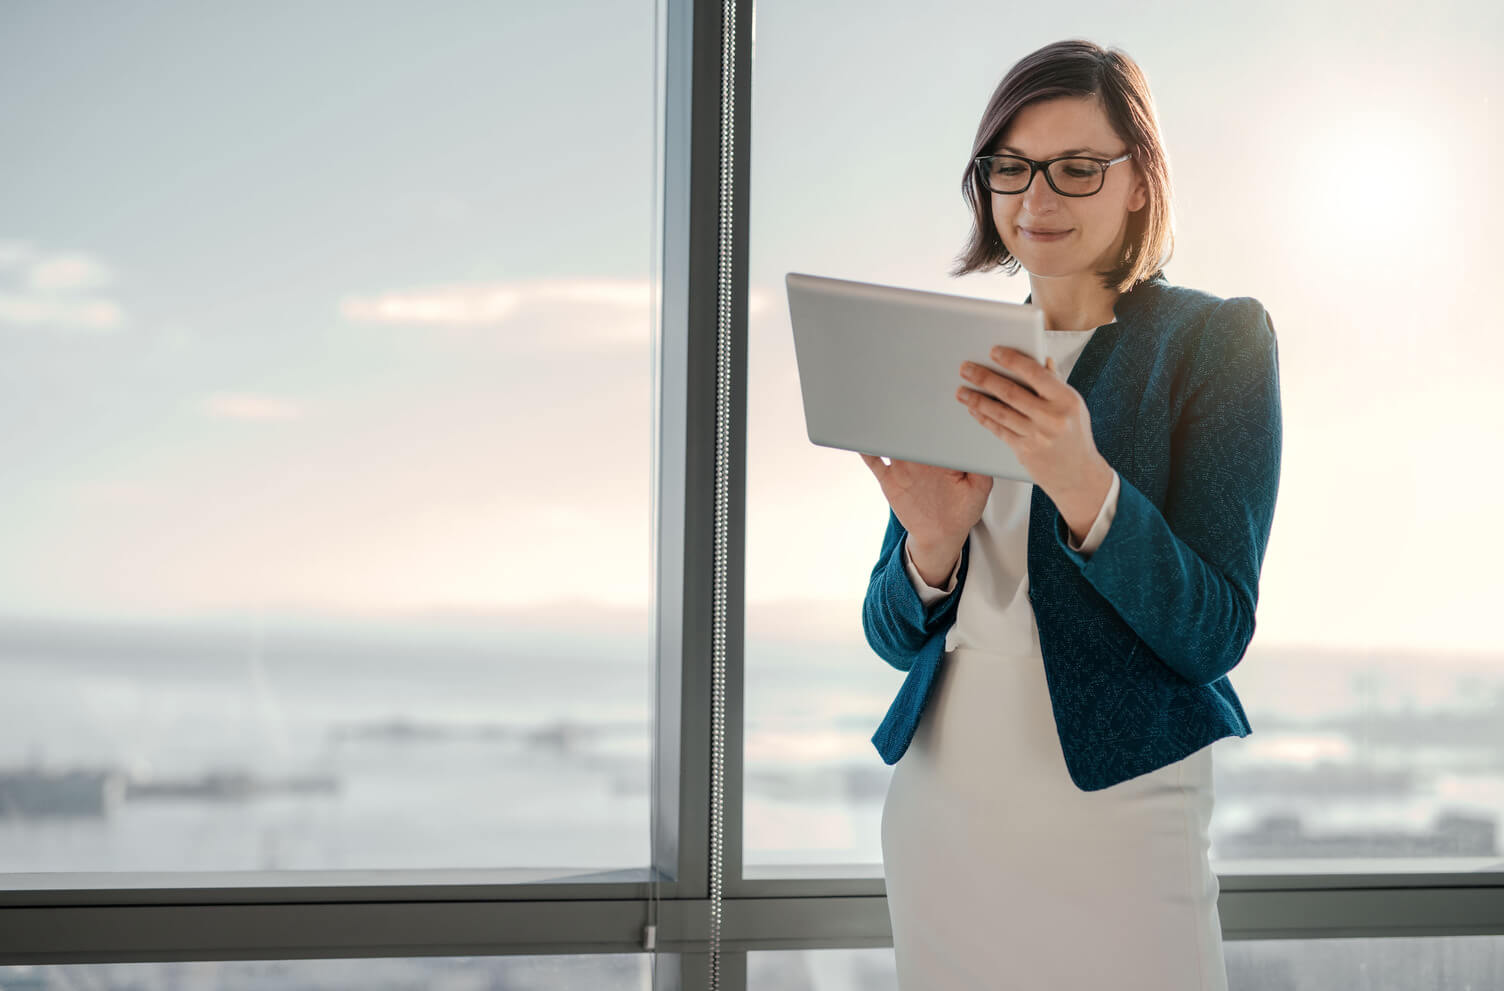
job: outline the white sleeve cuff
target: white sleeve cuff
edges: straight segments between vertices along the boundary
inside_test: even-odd
[[[909,552],[907,534],[903,540],[903,551],[906,569],[911,581],[923,604],[927,606],[945,598],[955,590],[960,564],[959,556],[946,585],[942,590],[928,585],[918,571]]]
[[[1073,551],[1089,556],[1103,541],[1115,515],[1120,487],[1120,478],[1115,469],[1109,492],[1094,522],[1081,545],[1077,546],[1067,527],[1067,543]]]

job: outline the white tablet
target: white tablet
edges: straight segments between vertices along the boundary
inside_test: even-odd
[[[1007,443],[978,422],[955,397],[958,388],[969,383],[959,375],[963,361],[974,361],[1018,381],[989,357],[993,346],[1013,347],[1043,364],[1047,355],[1043,311],[1033,306],[789,272],[786,283],[807,432],[813,444],[1022,481],[1033,481]]]

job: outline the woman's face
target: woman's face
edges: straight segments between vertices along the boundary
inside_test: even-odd
[[[1130,214],[1146,206],[1148,191],[1133,159],[1109,167],[1101,191],[1089,197],[1064,197],[1054,191],[1041,171],[1035,175],[1028,189],[1020,194],[991,193],[992,217],[1005,246],[1028,272],[1035,276],[1062,277],[1107,270],[1117,265]],[[989,152],[1015,154],[1038,161],[1075,154],[1104,159],[1114,159],[1130,149],[1114,131],[1096,96],[1054,98],[1024,106]],[[1069,232],[1055,239],[1035,236],[1032,232]]]

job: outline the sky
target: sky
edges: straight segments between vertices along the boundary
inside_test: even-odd
[[[349,3],[232,5],[10,2],[0,11],[0,292],[0,613],[9,617],[172,617],[263,610],[364,617],[463,612],[630,626],[646,617],[651,591],[654,12],[652,4]],[[1280,339],[1284,453],[1280,496],[1261,583],[1257,642],[1272,645],[1445,648],[1498,655],[1499,554],[1502,322],[1497,310],[1502,16],[1495,4],[1276,4],[1259,8],[1183,3],[1000,6],[939,3],[760,3],[755,14],[751,143],[747,629],[851,641],[888,508],[857,455],[811,446],[804,431],[782,274],[794,270],[1021,302],[1026,277],[946,275],[970,222],[957,187],[986,98],[1014,60],[1052,39],[1080,36],[1125,49],[1147,72],[1171,161],[1177,233],[1169,281],[1265,303]]]

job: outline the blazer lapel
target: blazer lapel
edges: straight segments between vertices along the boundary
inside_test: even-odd
[[[1101,372],[1123,334],[1124,326],[1121,318],[1113,323],[1099,328],[1088,340],[1066,380],[1086,401],[1089,410],[1095,412],[1092,400],[1093,390],[1100,380]]]
[[[1145,302],[1164,280],[1162,269],[1139,283],[1132,289],[1120,296],[1114,308],[1115,322],[1098,328],[1088,340],[1066,380],[1083,397],[1095,419],[1097,410],[1092,401],[1093,391],[1109,358],[1127,330],[1132,327]],[[1032,292],[1023,303],[1032,304]]]

